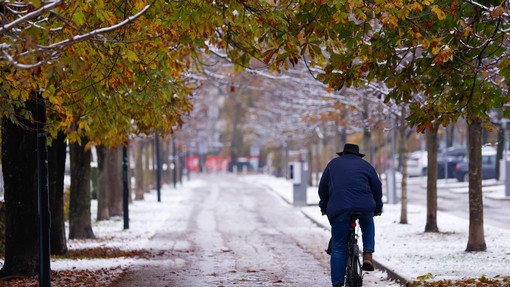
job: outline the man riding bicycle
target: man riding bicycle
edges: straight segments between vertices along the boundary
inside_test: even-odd
[[[327,214],[331,227],[332,238],[331,253],[331,279],[334,287],[343,286],[344,282],[345,259],[346,255],[347,237],[349,230],[351,212],[361,212],[359,223],[362,233],[363,249],[363,271],[373,271],[372,254],[375,250],[375,227],[373,219],[373,215],[381,215],[383,206],[382,199],[382,187],[381,182],[373,166],[362,158],[364,154],[359,153],[359,147],[354,144],[345,144],[343,152],[336,153],[340,156],[335,158],[328,163],[321,177],[318,191],[320,199],[319,206],[323,215]]]

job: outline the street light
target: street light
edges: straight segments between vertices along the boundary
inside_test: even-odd
[[[173,184],[174,190],[176,187],[177,179],[177,175],[176,156],[176,149],[175,140],[175,136],[172,136],[172,170]]]
[[[122,162],[123,172],[123,211],[124,229],[129,229],[129,190],[128,185],[129,187],[128,166],[128,162],[127,143],[123,145],[123,158]]]
[[[157,133],[155,136],[156,156],[156,170],[157,190],[157,201],[160,202],[161,202],[161,168],[160,151],[159,136]]]
[[[38,178],[38,191],[39,231],[39,238],[40,256],[39,264],[40,262],[39,283],[40,287],[50,287],[50,221],[49,196],[48,185],[48,167],[46,121],[46,106],[45,101],[42,97],[41,92],[36,92],[36,108],[37,142],[37,156],[38,166],[37,170]]]

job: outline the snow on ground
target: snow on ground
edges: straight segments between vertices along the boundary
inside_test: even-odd
[[[187,182],[184,186],[179,186],[177,189],[164,185],[161,190],[161,202],[157,202],[157,192],[154,190],[144,195],[144,200],[138,201],[134,201],[129,204],[129,229],[124,229],[123,217],[118,217],[105,221],[96,221],[97,207],[97,201],[93,200],[92,204],[91,213],[94,233],[97,239],[91,240],[68,240],[68,247],[71,249],[77,249],[99,247],[118,248],[124,250],[134,250],[143,248],[147,244],[149,239],[161,228],[168,216],[169,206],[175,205],[180,199],[179,194],[186,192],[187,189],[207,184],[207,182],[199,179]],[[52,259],[51,266],[52,270],[62,270],[85,269],[92,270],[104,268],[117,267],[125,268],[130,265],[133,259],[121,257],[119,258],[97,259]]]
[[[426,210],[424,206],[408,205],[408,224],[399,224],[401,204],[390,205],[385,203],[383,215],[375,218],[376,228],[376,250],[374,258],[377,262],[407,280],[412,282],[420,277],[432,280],[477,278],[484,276],[491,278],[502,276],[509,276],[507,264],[510,260],[510,231],[486,225],[484,229],[487,252],[465,252],[468,238],[469,221],[465,219],[442,212],[438,212],[437,219],[440,233],[424,233],[426,221]],[[254,184],[262,182],[265,186],[277,192],[283,198],[291,204],[292,200],[292,184],[288,181],[280,178],[253,176],[247,180]],[[317,205],[318,201],[317,187],[310,187],[307,192],[308,206],[302,207],[302,211],[308,216],[322,226],[329,228],[329,223],[326,217],[321,215]],[[494,198],[505,199],[504,188],[498,187],[489,187],[487,191],[491,191],[490,197]],[[457,185],[455,192],[466,192],[467,186]]]
[[[438,212],[438,225],[441,233],[424,233],[426,210],[423,206],[408,205],[408,224],[399,224],[400,216],[400,205],[385,204],[383,216],[375,218],[376,224],[376,252],[373,257],[378,263],[408,280],[415,280],[420,276],[426,276],[432,280],[477,278],[483,275],[489,277],[508,276],[508,263],[510,259],[510,231],[485,225],[485,238],[488,248],[487,252],[469,253],[465,252],[468,236],[468,221],[464,219],[442,212]],[[167,217],[169,206],[180,201],[180,195],[189,188],[206,185],[206,181],[195,178],[174,189],[169,186],[164,186],[161,195],[162,201],[158,204],[155,190],[145,194],[144,201],[134,201],[129,205],[130,221],[130,229],[124,230],[122,217],[100,222],[95,221],[96,201],[92,204],[93,230],[98,240],[68,240],[69,249],[99,247],[116,247],[126,250],[140,249],[148,243],[148,239],[161,227]],[[52,270],[96,269],[118,267],[123,269],[131,264],[132,258],[114,258],[112,259],[52,259],[51,266]],[[292,183],[285,179],[264,175],[245,175],[245,180],[249,183],[263,186],[277,193],[287,202],[292,203]],[[308,189],[308,206],[298,207],[310,218],[326,228],[330,228],[327,218],[321,215],[317,204],[319,200],[316,187],[312,187]],[[500,188],[492,188],[491,194],[496,198],[504,198],[504,190]],[[460,192],[463,187],[459,186],[456,192]]]

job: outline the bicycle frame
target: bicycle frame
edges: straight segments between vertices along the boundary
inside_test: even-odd
[[[362,286],[363,276],[362,271],[362,267],[360,257],[360,253],[358,243],[358,235],[356,229],[357,224],[356,222],[360,215],[360,213],[351,213],[350,217],[351,221],[347,244],[346,262],[345,279],[345,286],[351,287],[355,287]]]

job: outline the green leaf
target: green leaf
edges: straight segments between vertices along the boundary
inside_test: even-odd
[[[77,24],[75,25],[82,26],[85,22],[86,17],[82,11],[83,10],[77,10],[73,15],[72,20]]]
[[[139,62],[140,60],[138,56],[134,51],[128,50],[126,53],[126,55],[127,59],[131,62]]]

